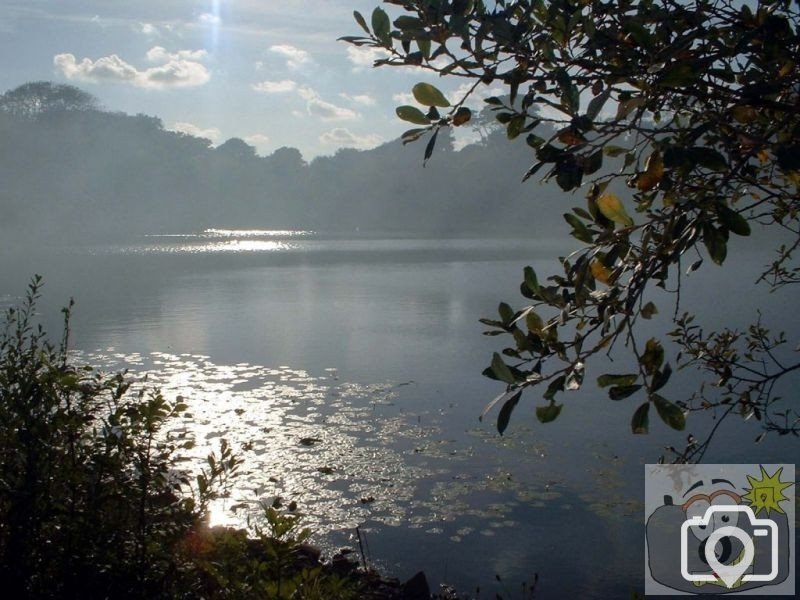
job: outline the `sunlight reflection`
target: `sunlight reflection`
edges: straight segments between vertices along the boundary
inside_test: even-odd
[[[340,384],[332,371],[320,378],[290,367],[270,368],[250,364],[220,365],[210,362],[206,356],[155,352],[148,355],[112,356],[100,350],[96,353],[75,353],[75,360],[112,369],[139,362],[135,375],[140,385],[157,386],[169,401],[181,396],[188,412],[166,432],[179,448],[183,461],[192,472],[204,467],[207,454],[217,450],[223,437],[244,461],[228,496],[212,504],[209,518],[212,525],[244,524],[248,516],[259,516],[262,511],[259,503],[296,502],[306,515],[306,523],[319,533],[358,525],[369,515],[383,514],[386,521],[399,522],[408,516],[417,481],[430,474],[427,470],[405,464],[403,453],[391,444],[403,440],[403,432],[413,430],[409,423],[399,425],[390,419],[384,424],[374,418],[374,399],[387,402],[397,394],[392,384]],[[428,435],[438,431],[431,425]]]

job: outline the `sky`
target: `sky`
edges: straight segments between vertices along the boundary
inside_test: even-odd
[[[373,60],[382,56],[374,49],[352,47],[336,38],[362,33],[351,14],[357,9],[368,18],[379,0],[0,0],[0,92],[29,81],[44,80],[76,85],[96,96],[105,109],[133,114],[142,113],[162,118],[165,128],[205,137],[217,145],[232,137],[243,138],[264,156],[283,146],[298,147],[306,159],[332,154],[341,147],[370,148],[395,138],[409,127],[394,115],[396,105],[414,103],[409,91],[417,81],[429,81],[453,96],[462,81],[443,79],[417,68],[372,68]]]

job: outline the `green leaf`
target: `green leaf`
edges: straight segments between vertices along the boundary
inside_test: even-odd
[[[509,122],[506,130],[508,139],[512,140],[519,136],[524,128],[525,120],[525,115],[515,115]]]
[[[703,228],[703,241],[712,260],[718,265],[722,265],[727,255],[727,241],[723,233],[709,224],[705,224]]]
[[[544,322],[540,316],[535,312],[533,310],[529,310],[526,315],[526,323],[528,330],[535,333],[539,333],[543,330],[544,326]]]
[[[630,396],[635,393],[643,387],[640,383],[636,385],[617,386],[609,388],[609,395],[610,399],[616,401],[621,400]]]
[[[401,136],[404,144],[414,141],[426,133],[429,130],[426,128],[416,128],[405,131]]]
[[[718,151],[708,147],[693,147],[688,150],[688,154],[691,161],[701,166],[713,171],[724,171],[727,167],[727,162],[723,155]]]
[[[511,371],[497,352],[494,352],[491,364],[491,371],[502,381],[508,384],[513,384],[515,381],[514,377]]]
[[[431,84],[420,82],[415,85],[412,89],[413,96],[419,103],[426,106],[449,107],[450,104],[441,91]]]
[[[597,199],[597,206],[601,213],[607,218],[612,221],[627,227],[633,226],[634,222],[625,210],[624,206],[616,195],[612,193],[606,193]]]
[[[597,378],[597,383],[600,388],[612,385],[619,386],[629,386],[634,384],[638,378],[638,374],[604,374]]]
[[[556,163],[556,181],[560,188],[565,191],[569,191],[578,187],[579,187],[582,181],[583,173],[582,169],[576,164],[573,162],[564,161]]]
[[[430,121],[420,109],[409,105],[404,105],[396,108],[396,113],[399,118],[410,123],[421,125],[429,125]]]
[[[702,70],[691,64],[685,63],[681,63],[664,71],[658,83],[659,85],[667,87],[684,87],[689,85],[695,81],[702,72]]]
[[[525,283],[531,292],[538,295],[540,288],[536,274],[532,267],[526,266],[524,269],[524,279]]]
[[[683,411],[676,405],[657,394],[652,394],[651,398],[662,421],[673,429],[680,431],[684,430],[686,421]]]
[[[390,20],[386,12],[379,7],[376,7],[372,14],[371,21],[374,35],[381,43],[383,45],[387,47],[391,45],[391,40],[390,36],[391,24]]]
[[[662,388],[668,381],[672,373],[671,366],[667,363],[664,369],[656,372],[653,378],[651,387],[649,392],[655,392]]]
[[[513,321],[514,317],[514,312],[512,308],[505,302],[501,302],[498,307],[498,312],[504,325],[509,325]]]
[[[431,158],[436,142],[439,130],[436,128],[431,138],[426,146],[424,154],[424,160],[423,164]]]
[[[591,231],[589,231],[583,222],[578,217],[571,213],[566,213],[562,216],[573,229],[571,235],[577,239],[586,243],[592,243],[593,239]]]
[[[611,93],[611,88],[607,87],[605,90],[591,100],[587,108],[586,116],[594,121],[604,105],[609,98]]]
[[[503,404],[499,413],[496,426],[498,433],[502,436],[508,425],[511,414],[518,403],[522,392],[521,390],[517,392]]]
[[[561,103],[568,112],[573,115],[578,112],[580,101],[580,94],[578,89],[571,80],[567,71],[563,68],[559,68],[556,72],[556,80],[561,91]]]
[[[664,356],[664,350],[659,341],[654,338],[651,338],[646,342],[645,351],[640,360],[640,362],[649,376],[656,372],[663,362]]]
[[[370,34],[370,31],[367,25],[366,21],[363,16],[359,11],[353,11],[353,15],[358,25],[368,34]]]
[[[535,149],[541,146],[545,143],[545,140],[539,136],[531,133],[526,138],[526,143],[530,146]]]
[[[564,385],[567,377],[563,375],[550,382],[546,391],[544,395],[543,394],[544,399],[551,401],[553,400],[557,392],[564,391]]]
[[[632,433],[637,434],[644,434],[648,433],[649,423],[649,419],[648,415],[650,406],[649,402],[645,402],[636,410],[632,418],[631,425]]]
[[[426,60],[430,58],[431,44],[430,39],[420,37],[416,40],[419,49],[422,55]]]
[[[551,404],[547,406],[536,407],[536,418],[542,423],[548,423],[554,421],[559,415],[563,407],[563,404]]]
[[[584,174],[589,175],[594,173],[602,167],[603,161],[603,152],[599,150],[587,156],[585,154],[582,158],[582,169]]]
[[[521,390],[513,389],[502,393],[493,399],[487,404],[482,412],[479,416],[479,421],[482,421],[485,416],[489,413],[494,406],[500,402],[503,402],[511,398],[517,394],[521,394]]]
[[[542,161],[539,161],[532,166],[525,174],[522,179],[522,182],[524,182],[537,173],[541,168],[546,163]]]
[[[751,229],[747,221],[739,212],[735,211],[724,205],[717,205],[717,213],[722,224],[735,234],[742,236],[749,236],[751,232]]]
[[[424,26],[422,21],[419,18],[406,15],[402,15],[397,18],[394,22],[395,27],[399,29],[423,29]]]

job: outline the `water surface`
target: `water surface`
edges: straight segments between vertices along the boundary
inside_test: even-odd
[[[356,544],[353,535],[357,525],[365,534],[369,559],[402,579],[423,568],[433,582],[448,581],[463,591],[519,592],[519,586],[539,572],[541,596],[618,597],[642,588],[642,464],[656,460],[665,445],[682,446],[686,436],[653,421],[651,436],[631,436],[628,423],[637,401],[612,402],[592,385],[566,397],[561,419],[544,427],[535,421],[536,393],[525,395],[504,438],[497,435],[491,418],[480,424],[478,414],[500,388],[479,374],[505,340],[482,336],[478,318],[495,316],[499,299],[522,305],[517,292],[523,267],[531,264],[540,274],[553,273],[553,259],[571,249],[546,240],[389,238],[372,236],[324,236],[314,232],[208,230],[200,233],[142,237],[114,245],[83,245],[3,256],[2,303],[16,302],[32,272],[45,275],[44,317],[51,332],[58,331],[58,306],[75,296],[72,342],[78,359],[110,369],[125,368],[188,403],[190,416],[175,424],[172,430],[192,447],[184,451],[187,465],[196,464],[225,437],[246,461],[229,498],[214,507],[214,522],[242,521],[262,501],[296,501],[326,552]],[[708,301],[732,282],[712,267],[684,283],[683,302],[698,303],[712,323],[749,321],[765,297],[748,290],[732,307]],[[754,438],[761,430],[750,424],[730,423],[708,456],[709,462],[788,462],[796,448],[769,438],[757,447],[733,441]],[[748,289],[765,256],[731,254]],[[797,296],[773,297],[764,318],[788,314]],[[699,417],[690,427],[699,436],[714,423]],[[665,390],[676,400],[692,388],[673,384]],[[586,374],[587,383],[602,372],[599,366]]]

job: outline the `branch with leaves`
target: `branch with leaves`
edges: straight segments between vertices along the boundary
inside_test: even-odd
[[[652,300],[655,287],[670,292],[675,331],[665,334],[679,349],[672,364],[717,375],[721,364],[731,372],[713,383],[715,401],[727,417],[731,403],[746,407],[738,412],[763,420],[765,432],[796,433],[797,423],[787,411],[776,413],[775,383],[800,366],[776,361],[775,342],[757,322],[744,337],[725,329],[708,339],[692,329],[691,316],[680,316],[680,277],[687,261],[691,272],[700,269],[706,258],[718,265],[725,263],[732,237],[747,238],[755,222],[795,236],[777,249],[776,259],[760,278],[774,289],[795,281],[800,175],[800,42],[798,5],[787,0],[763,1],[754,6],[728,0],[699,0],[688,4],[665,0],[606,2],[598,0],[531,0],[484,2],[477,0],[390,0],[400,13],[393,21],[382,7],[373,11],[370,24],[357,11],[354,18],[365,34],[341,39],[384,51],[375,67],[414,66],[445,77],[464,77],[474,84],[453,103],[434,85],[419,82],[412,91],[418,106],[398,106],[397,117],[416,126],[402,135],[405,144],[428,136],[424,160],[431,158],[441,128],[463,126],[473,118],[467,101],[481,86],[501,85],[507,94],[485,100],[510,139],[525,136],[532,163],[523,181],[540,174],[566,192],[585,189],[586,203],[563,215],[581,249],[560,261],[560,273],[542,280],[527,266],[520,291],[531,303],[516,310],[501,302],[497,319],[483,319],[488,335],[510,335],[514,343],[495,355],[484,374],[508,386],[484,411],[499,405],[498,430],[503,433],[524,389],[542,385],[546,404],[536,410],[540,422],[553,421],[562,411],[556,395],[580,388],[589,362],[619,351],[631,354],[639,367],[634,373],[604,373],[596,380],[613,401],[644,394],[630,422],[633,433],[648,432],[650,406],[668,426],[683,431],[689,412],[707,409],[708,386],[692,398],[668,400],[664,390],[673,374],[661,339],[640,340],[640,320],[649,320],[660,310]],[[699,459],[705,446],[691,436],[688,451],[674,453],[678,460]],[[775,369],[750,366],[752,353],[762,353]],[[750,349],[741,355],[731,348],[744,340]],[[727,364],[711,348],[730,353]]]

